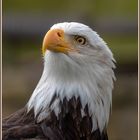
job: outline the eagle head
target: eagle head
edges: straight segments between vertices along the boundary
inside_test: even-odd
[[[51,111],[54,111],[57,117],[61,112],[61,103],[65,98],[69,101],[72,97],[79,98],[82,106],[81,113],[84,117],[85,114],[84,109],[87,104],[89,113],[92,119],[92,123],[94,124],[92,129],[95,130],[98,128],[102,131],[106,126],[108,122],[111,105],[112,99],[113,79],[115,78],[114,75],[113,68],[115,68],[113,61],[115,61],[111,52],[107,45],[99,35],[89,27],[83,24],[74,22],[65,22],[53,25],[50,29],[46,34],[43,40],[42,50],[44,62],[44,68],[43,73],[40,80],[31,97],[27,105],[29,111],[32,109],[34,109],[35,116],[37,117],[37,122],[39,122],[46,118]],[[54,95],[58,97],[52,102]]]

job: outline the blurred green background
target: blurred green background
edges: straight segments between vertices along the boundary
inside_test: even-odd
[[[41,52],[42,41],[45,34],[52,25],[59,22],[68,21],[72,21],[81,22],[90,26],[94,30],[98,32],[102,38],[106,41],[113,52],[117,63],[117,68],[115,71],[117,79],[113,93],[113,107],[110,119],[108,130],[110,140],[137,140],[137,76],[137,59],[138,55],[137,18],[137,0],[115,0],[117,1],[109,0],[62,0],[56,1],[42,0],[32,0],[28,1],[22,0],[5,0],[3,3],[3,117],[4,117],[21,108],[26,104],[41,76],[43,68],[43,62]]]

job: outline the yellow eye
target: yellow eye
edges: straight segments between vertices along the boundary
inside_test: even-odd
[[[75,39],[79,44],[84,45],[86,43],[86,39],[85,38],[80,36],[76,36]]]

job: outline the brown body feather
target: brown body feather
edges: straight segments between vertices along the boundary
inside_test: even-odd
[[[28,114],[26,107],[16,112],[10,116],[4,119],[3,120],[3,140],[108,140],[107,134],[105,130],[101,133],[100,133],[99,129],[96,130],[92,132],[92,122],[88,112],[88,107],[87,105],[84,109],[85,113],[84,117],[82,117],[81,112],[81,103],[79,98],[77,99],[73,98],[69,100],[68,102],[66,98],[65,98],[61,104],[61,111],[58,116],[59,117],[56,117],[54,112],[52,111],[46,119],[39,123],[36,123],[36,118],[34,117],[34,113],[32,109]],[[51,103],[58,97],[54,96],[54,98]]]

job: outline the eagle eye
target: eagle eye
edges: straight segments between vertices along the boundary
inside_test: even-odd
[[[76,42],[82,45],[84,45],[86,43],[86,39],[84,37],[80,36],[75,36],[75,38]]]

